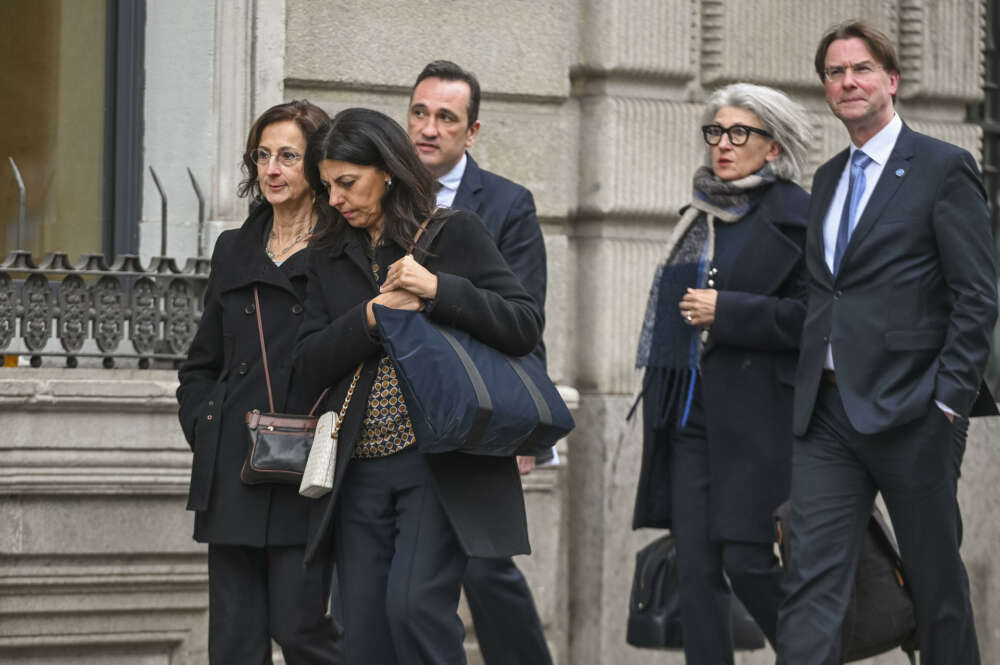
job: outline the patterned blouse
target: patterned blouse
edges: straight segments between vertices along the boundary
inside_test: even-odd
[[[375,380],[369,396],[365,415],[362,424],[360,439],[353,453],[353,458],[374,458],[388,456],[415,444],[415,438],[405,402],[399,387],[399,383],[394,366],[387,355],[383,355],[380,359]]]

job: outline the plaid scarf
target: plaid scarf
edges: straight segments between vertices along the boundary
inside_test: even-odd
[[[653,280],[638,345],[636,367],[646,369],[640,398],[646,396],[662,406],[656,427],[667,427],[678,415],[682,428],[686,423],[694,390],[703,342],[701,331],[687,324],[679,313],[678,304],[688,288],[704,288],[708,270],[713,260],[715,239],[714,222],[735,223],[744,217],[757,203],[775,178],[768,163],[759,170],[739,180],[725,181],[718,179],[709,167],[701,167],[695,173],[692,203],[685,208],[671,235],[666,252],[667,259],[658,265]]]

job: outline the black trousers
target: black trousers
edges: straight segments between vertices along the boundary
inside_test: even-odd
[[[696,399],[686,426],[675,431],[671,441],[672,530],[676,538],[678,578],[685,658],[688,665],[732,665],[734,661],[730,621],[731,589],[740,599],[771,642],[775,643],[777,614],[783,595],[781,587],[782,569],[771,544],[711,540],[709,523],[709,465],[703,409]]]
[[[980,660],[965,568],[959,554],[960,526],[956,492],[959,437],[943,413],[932,403],[923,418],[877,434],[867,436],[852,429],[835,386],[823,383],[808,432],[794,442],[791,521],[797,537],[785,579],[787,595],[779,613],[778,638],[778,665],[840,665],[840,633],[866,525],[877,491],[883,495],[899,544],[904,568],[914,599],[922,665],[978,665]]]
[[[212,665],[271,665],[272,638],[279,644],[287,665],[340,665],[345,663],[336,640],[336,631],[330,619],[324,618],[325,608],[308,606],[303,599],[317,598],[321,595],[305,593],[305,589],[324,584],[319,575],[315,580],[303,567],[304,546],[267,547],[263,548],[209,544],[209,660]]]
[[[335,563],[338,580],[346,660],[353,665],[465,665],[464,627],[457,613],[462,580],[468,559],[442,506],[424,456],[412,448],[383,458],[350,460],[339,495],[335,527]]]
[[[494,559],[474,558],[469,560],[463,584],[472,616],[481,653],[486,665],[553,665],[538,613],[526,580],[511,557]]]

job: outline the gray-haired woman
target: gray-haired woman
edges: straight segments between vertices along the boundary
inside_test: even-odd
[[[792,390],[798,342],[804,318],[804,250],[808,194],[791,181],[800,177],[807,153],[808,123],[803,109],[777,90],[749,84],[734,84],[716,91],[707,101],[701,134],[709,147],[708,164],[695,171],[692,202],[684,209],[653,282],[639,346],[637,365],[645,369],[643,385],[644,449],[633,526],[671,528],[676,540],[684,647],[688,665],[733,664],[730,630],[730,586],[774,644],[782,572],[774,555],[771,513],[789,494],[792,438],[791,424]]]

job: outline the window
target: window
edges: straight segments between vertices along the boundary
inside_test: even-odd
[[[137,225],[140,209],[142,50],[145,15],[144,3],[125,0],[34,0],[0,5],[0,117],[0,257],[19,247],[38,257],[49,251],[64,251],[75,257],[86,252],[112,254],[137,251]],[[20,225],[20,191],[9,156],[15,161],[25,188],[24,225]]]

